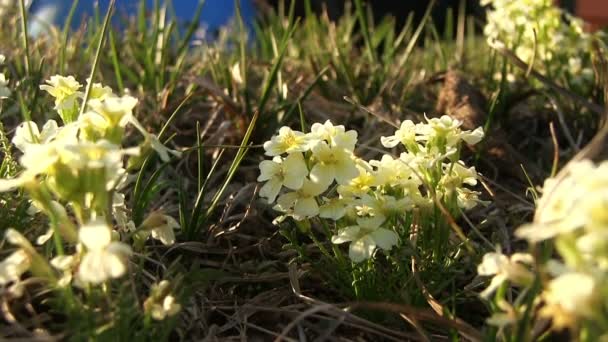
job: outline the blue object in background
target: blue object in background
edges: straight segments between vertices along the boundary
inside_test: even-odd
[[[69,0],[33,0],[30,10],[29,31],[31,35],[36,36],[47,31],[50,25],[63,27],[73,2]],[[201,27],[211,32],[215,31],[228,23],[235,16],[234,0],[206,0],[203,6],[200,18]],[[176,0],[172,1],[161,0],[157,1],[162,7],[165,2],[168,2],[167,20],[175,14],[178,24],[182,26],[188,24],[195,15],[199,0]],[[96,1],[82,0],[78,3],[71,25],[73,29],[78,28],[83,20],[93,15],[95,3],[98,4],[100,14],[103,18],[111,0],[100,0]],[[114,23],[120,22],[117,18],[136,15],[140,0],[117,0],[114,15]],[[252,0],[239,0],[243,19],[247,26],[251,28],[255,14],[255,10]],[[154,8],[155,0],[145,0],[147,12]]]

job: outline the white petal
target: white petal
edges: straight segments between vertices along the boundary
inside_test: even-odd
[[[53,230],[52,228],[49,228],[46,233],[40,236],[36,239],[36,244],[38,245],[42,245],[48,241],[52,236],[54,231]]]
[[[63,255],[61,256],[57,256],[52,259],[50,263],[54,267],[60,270],[66,270],[73,264],[74,260],[74,256],[70,255]]]
[[[109,226],[102,220],[98,219],[82,226],[79,232],[79,238],[82,243],[90,250],[100,250],[104,248],[110,244],[111,240],[111,230]]]
[[[390,136],[386,137],[382,136],[381,139],[381,144],[386,148],[392,148],[396,146],[400,143],[400,140],[395,136]]]
[[[489,298],[490,295],[504,283],[507,279],[505,275],[500,274],[493,277],[489,286],[485,290],[480,293],[481,298]]]
[[[173,228],[168,226],[169,225],[165,225],[151,230],[151,234],[154,239],[160,240],[163,245],[171,245],[175,243],[175,234]]]
[[[280,211],[287,211],[293,208],[294,205],[298,198],[298,194],[295,192],[291,192],[283,194],[277,198],[277,206],[275,207],[278,207]]]
[[[348,162],[342,163],[336,166],[335,173],[336,182],[343,185],[348,184],[351,180],[359,175],[359,172],[353,160],[352,162]]]
[[[368,236],[364,236],[364,237],[356,241],[351,242],[349,249],[349,257],[353,262],[357,263],[370,258],[375,250],[375,243],[372,238]]]
[[[10,228],[6,231],[5,235],[6,239],[12,244],[20,247],[29,252],[34,250],[33,246],[31,244],[28,239],[24,237],[21,233],[16,230],[12,228]]]
[[[78,276],[81,281],[85,283],[89,283],[96,284],[106,281],[109,277],[103,266],[104,262],[104,251],[90,251],[84,255],[80,263],[78,271]]]
[[[398,240],[398,235],[394,231],[384,228],[380,228],[370,234],[373,239],[378,246],[379,247],[384,250],[390,250],[393,246],[397,244]]]
[[[281,165],[273,161],[267,160],[263,160],[259,165],[260,171],[260,175],[257,179],[258,182],[265,181],[269,179],[273,178],[279,173]]]
[[[317,215],[319,212],[319,206],[314,198],[304,198],[298,200],[294,208],[294,214],[304,217],[311,217]]]
[[[310,173],[310,180],[315,183],[320,184],[327,185],[331,184],[335,177],[335,171],[333,166],[321,164],[314,165]]]
[[[272,179],[270,180],[264,184],[260,190],[259,195],[262,197],[267,198],[268,202],[268,203],[272,203],[275,200],[281,189],[281,182],[276,179]]]
[[[346,212],[346,206],[340,203],[331,203],[331,202],[321,206],[319,210],[319,216],[323,218],[327,218],[336,221],[345,216]]]
[[[339,230],[337,235],[332,236],[331,241],[331,242],[335,244],[339,244],[356,240],[359,236],[360,228],[359,226],[350,226]]]
[[[33,177],[28,177],[31,175],[23,173],[20,177],[9,179],[0,179],[0,192],[7,192],[12,191],[25,185],[25,184],[33,179]]]

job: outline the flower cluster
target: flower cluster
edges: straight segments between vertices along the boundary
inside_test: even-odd
[[[177,303],[175,297],[170,292],[170,283],[166,280],[162,280],[162,281],[152,286],[150,296],[144,301],[144,311],[156,320],[163,320],[168,317],[176,315],[181,309],[181,305]]]
[[[128,261],[132,254],[131,238],[137,237],[145,239],[150,236],[169,246],[175,242],[174,229],[179,226],[174,219],[159,212],[153,212],[138,228],[130,218],[124,195],[120,192],[129,181],[127,168],[131,159],[144,157],[154,148],[164,161],[172,154],[179,155],[161,144],[157,137],[145,131],[132,113],[138,99],[128,95],[119,96],[113,93],[112,89],[99,83],[92,84],[87,103],[81,85],[74,77],[54,76],[41,88],[55,98],[55,107],[63,124],[51,119],[41,127],[30,121],[24,122],[17,127],[12,143],[22,154],[19,160],[22,170],[16,178],[0,180],[0,191],[5,192],[20,188],[28,192],[34,209],[48,217],[50,229],[35,240],[39,246],[53,240],[55,252],[48,259],[40,255],[30,242],[17,231],[11,229],[6,232],[7,241],[19,248],[0,264],[0,285],[10,285],[9,292],[18,297],[22,292],[21,277],[28,270],[32,275],[46,279],[52,286],[63,287],[74,285],[81,287],[94,286],[122,276],[129,270]],[[144,135],[144,141],[141,145],[126,147],[122,146],[126,125],[132,125]]]
[[[580,51],[587,51],[592,36],[584,31],[582,20],[571,16],[554,5],[554,0],[483,0],[481,5],[491,5],[487,12],[487,23],[484,29],[484,33],[491,45],[499,41],[509,49],[513,49],[518,57],[526,62],[530,62],[534,59],[540,62],[538,66],[555,78],[567,73],[575,82],[592,79],[593,73],[590,67],[585,66],[588,57]]]
[[[274,159],[261,161],[258,181],[265,182],[259,193],[271,203],[276,202],[274,209],[284,214],[274,221],[280,223],[286,216],[298,221],[305,221],[315,218],[335,221],[335,228],[331,241],[335,244],[350,242],[349,256],[353,262],[359,262],[371,257],[377,248],[387,251],[398,244],[400,234],[406,233],[401,228],[403,218],[415,210],[424,211],[434,207],[434,199],[439,199],[449,208],[470,209],[479,203],[478,193],[466,187],[476,185],[478,176],[474,167],[467,167],[459,158],[459,152],[462,141],[473,146],[483,138],[483,130],[466,131],[460,129],[461,122],[446,115],[416,124],[409,120],[403,122],[393,135],[381,138],[382,145],[391,149],[401,144],[407,150],[396,157],[386,153],[378,160],[366,161],[356,156],[354,152],[357,141],[357,131],[346,131],[342,125],[335,126],[329,121],[313,124],[309,133],[295,131],[287,127],[280,128],[279,134],[264,144],[266,154]]]
[[[607,329],[608,295],[603,288],[608,278],[608,161],[597,165],[588,160],[574,162],[569,166],[565,177],[546,179],[542,196],[538,202],[534,222],[520,227],[516,232],[517,237],[526,239],[533,247],[543,242],[552,244],[562,259],[536,260],[526,253],[524,259],[516,254],[510,258],[500,254],[492,253],[484,257],[484,261],[479,268],[479,273],[483,275],[495,275],[490,287],[495,288],[504,281],[508,280],[515,285],[530,286],[534,277],[530,270],[531,265],[538,265],[537,272],[544,274],[542,288],[540,314],[551,318],[555,328],[569,328],[591,336],[591,340],[600,340],[598,334]],[[517,264],[517,260],[528,265]],[[490,259],[499,260],[490,263]]]

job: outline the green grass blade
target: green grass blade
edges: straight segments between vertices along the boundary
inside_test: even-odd
[[[59,74],[63,75],[65,71],[65,58],[66,50],[68,43],[68,37],[70,30],[71,24],[76,10],[80,0],[74,0],[71,6],[63,28],[59,59]]]
[[[86,108],[86,105],[90,96],[94,78],[99,64],[101,52],[104,44],[105,37],[109,24],[113,9],[115,4],[115,0],[111,0],[106,13],[102,28],[100,35],[96,52],[88,83],[86,87],[84,98],[81,106],[79,115],[83,114]]]
[[[369,24],[367,20],[365,11],[361,0],[356,0],[354,1],[356,12],[356,14],[360,24],[369,60],[372,64],[377,62],[377,55],[372,43],[372,37],[371,39]]]

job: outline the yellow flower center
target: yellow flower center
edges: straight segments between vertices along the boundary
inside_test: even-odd
[[[292,133],[288,133],[283,139],[283,144],[287,147],[292,147],[298,144],[298,140],[296,135]]]

